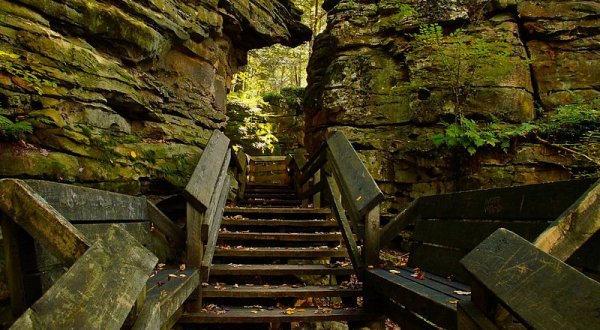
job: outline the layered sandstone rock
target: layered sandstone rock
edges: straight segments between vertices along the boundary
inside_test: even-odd
[[[250,49],[276,43],[296,45],[308,39],[311,31],[299,23],[299,14],[288,0],[181,1],[177,0],[111,1],[57,0],[0,0],[0,114],[14,120],[26,120],[34,125],[34,134],[25,136],[26,144],[0,140],[0,177],[31,177],[84,184],[129,193],[161,193],[175,191],[184,185],[213,129],[224,128],[226,121],[226,96],[232,76],[246,60],[246,52]]]

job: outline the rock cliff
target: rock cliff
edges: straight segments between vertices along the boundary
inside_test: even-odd
[[[245,61],[247,50],[276,43],[294,46],[310,38],[310,30],[299,23],[300,14],[288,0],[207,0],[183,1],[177,0],[109,1],[61,0],[0,0],[0,114],[14,121],[27,121],[33,125],[33,134],[21,136],[25,141],[16,142],[5,137],[0,140],[0,177],[31,177],[67,182],[77,182],[90,186],[128,193],[169,193],[181,188],[187,181],[213,129],[224,128],[226,121],[226,96],[232,76]]]
[[[432,136],[444,131],[443,122],[451,122],[457,115],[457,98],[462,97],[461,114],[470,118],[516,124],[535,120],[545,113],[550,113],[559,105],[572,102],[576,99],[591,100],[600,97],[600,4],[596,1],[527,1],[495,0],[491,1],[421,0],[330,0],[323,5],[328,11],[328,27],[316,40],[308,70],[309,85],[305,98],[307,149],[312,150],[332,131],[343,131],[357,149],[388,198],[382,210],[389,214],[397,213],[409,201],[422,195],[464,189],[567,179],[572,177],[572,172],[590,165],[549,146],[525,141],[512,146],[506,153],[497,148],[483,148],[472,157],[465,153],[444,152],[434,146]],[[505,74],[495,76],[492,72],[499,70],[500,63],[487,64],[487,74],[472,75],[467,98],[464,90],[452,91],[453,72],[443,72],[440,65],[432,65],[432,55],[414,46],[421,25],[434,24],[442,28],[445,36],[462,28],[464,34],[477,41],[501,40],[508,48],[505,53],[512,64]]]

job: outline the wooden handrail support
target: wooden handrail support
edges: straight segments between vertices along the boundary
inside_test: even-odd
[[[201,269],[201,281],[207,281],[209,274],[219,229],[222,219],[222,214],[230,187],[230,180],[227,171],[231,158],[231,153],[229,147],[230,140],[221,131],[215,130],[206,146],[202,155],[183,194],[187,201],[187,265]],[[206,247],[203,246],[202,232],[208,233]],[[195,308],[200,308],[202,301],[199,295]]]
[[[336,132],[325,141],[307,163],[303,165],[295,177],[294,184],[301,188],[299,192],[302,199],[307,199],[313,196],[313,204],[318,206],[320,199],[319,193],[323,190],[327,190],[332,197],[334,213],[339,224],[354,267],[361,275],[361,270],[378,262],[380,231],[379,204],[383,199],[383,194],[349,142],[341,132]],[[365,242],[361,257],[352,231]],[[308,185],[312,177],[312,188]]]

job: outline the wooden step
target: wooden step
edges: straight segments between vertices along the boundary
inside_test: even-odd
[[[276,233],[268,232],[264,233],[254,232],[220,232],[218,239],[221,240],[242,240],[249,241],[247,240],[258,241],[305,241],[319,242],[340,241],[342,238],[341,233]]]
[[[298,198],[297,194],[292,192],[285,192],[283,193],[247,193],[244,195],[245,199],[279,199],[281,200],[290,199],[294,200]]]
[[[334,267],[327,265],[304,265],[282,264],[278,265],[270,264],[214,264],[211,269],[211,275],[228,275],[232,276],[265,275],[276,276],[299,275],[350,275],[354,273],[354,271],[351,266],[346,266]]]
[[[219,247],[215,249],[214,257],[272,257],[295,258],[315,258],[338,257],[347,257],[348,255],[346,249],[340,248],[341,249],[325,248],[318,249],[316,248],[285,248],[267,247],[251,248],[225,249]]]
[[[299,307],[289,313],[282,309],[266,310],[239,308],[233,307],[227,313],[220,314],[208,312],[190,313],[184,313],[178,323],[216,323],[220,324],[229,323],[278,323],[301,322],[342,321],[356,321],[373,320],[379,317],[366,312],[361,308],[339,309],[318,309],[314,307]]]
[[[269,208],[247,207],[226,207],[224,212],[227,214],[267,214],[271,215],[278,214],[306,214],[323,215],[327,215],[331,214],[331,210],[322,208]]]
[[[299,286],[293,287],[290,285],[286,286],[276,285],[256,285],[250,286],[239,284],[238,288],[231,285],[215,286],[211,285],[202,289],[202,296],[208,298],[276,298],[291,297],[295,298],[308,297],[356,297],[362,295],[362,289],[358,288],[350,288],[338,286]]]
[[[263,226],[286,227],[338,227],[337,221],[327,220],[287,220],[275,219],[271,220],[265,219],[230,219],[226,218],[222,220],[222,225],[227,226]]]
[[[254,206],[272,207],[289,206],[296,206],[300,205],[303,201],[290,199],[286,200],[274,199],[248,199],[240,202],[241,205]]]

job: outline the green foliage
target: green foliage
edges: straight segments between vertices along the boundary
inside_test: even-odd
[[[262,112],[262,109],[258,108],[254,108],[250,110],[252,114],[244,119],[244,123],[243,126],[239,127],[239,132],[243,140],[249,140],[254,148],[262,151],[263,153],[267,151],[273,152],[275,148],[275,144],[280,140],[273,134],[274,129],[272,124],[266,122],[267,115]]]
[[[585,135],[591,132],[598,132],[600,129],[600,98],[597,98],[587,103],[580,99],[577,103],[559,106],[557,111],[549,115],[544,124],[543,134],[555,140],[570,141],[576,141]]]
[[[21,135],[26,134],[33,134],[33,129],[32,125],[28,122],[24,121],[14,122],[4,116],[0,115],[0,133],[5,136],[9,139],[13,140],[17,140],[21,138]]]
[[[411,35],[413,39],[412,46],[417,60],[424,55],[430,55],[430,63],[440,74],[440,85],[450,90],[454,98],[454,113],[460,116],[463,105],[470,96],[476,83],[483,80],[496,80],[508,75],[517,64],[525,64],[526,60],[513,56],[511,44],[505,41],[506,38],[501,35],[489,40],[479,35],[472,35],[462,28],[445,35],[443,29],[439,24],[428,24],[420,27],[419,32]],[[423,83],[415,82],[417,88],[428,88]]]
[[[418,15],[419,14],[416,9],[412,6],[408,4],[402,3],[396,3],[392,6],[398,11],[389,18],[389,22],[394,25],[401,25],[405,22],[407,18],[410,18]]]
[[[25,65],[20,60],[20,56],[16,54],[11,53],[0,50],[0,70],[4,71],[9,74],[20,78],[25,82],[41,96],[43,93],[42,87],[46,86],[53,87],[57,86],[56,82],[41,78],[38,74]]]

